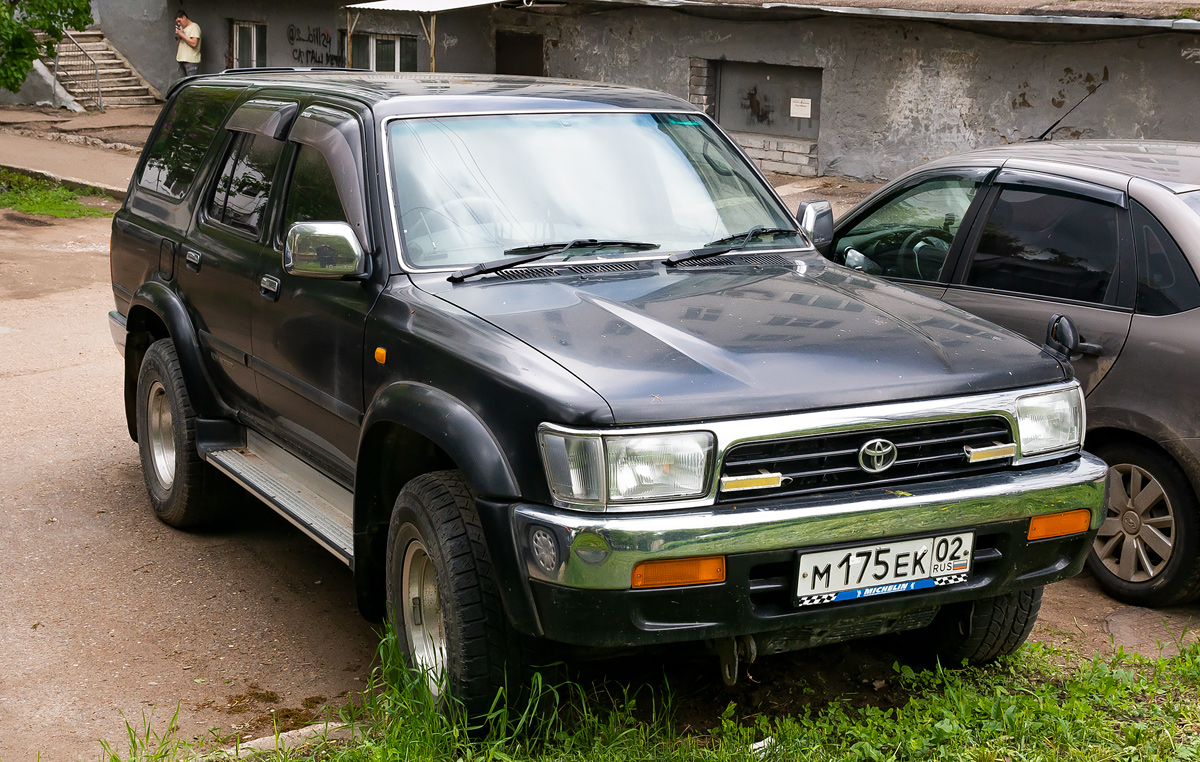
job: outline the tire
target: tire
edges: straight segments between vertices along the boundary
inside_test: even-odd
[[[1043,587],[988,598],[943,606],[932,623],[926,628],[913,632],[909,641],[912,648],[919,648],[922,656],[936,657],[944,668],[957,668],[965,660],[969,666],[985,665],[1000,657],[1014,653],[1026,640],[1037,618],[1041,603]]]
[[[1130,604],[1155,607],[1184,603],[1200,597],[1200,506],[1187,478],[1175,462],[1159,451],[1127,442],[1101,444],[1092,451],[1109,464],[1107,513],[1087,561],[1088,567],[1102,588],[1112,597]]]
[[[201,459],[196,446],[195,427],[196,415],[191,405],[175,349],[170,339],[161,339],[151,345],[144,356],[139,373],[136,396],[136,422],[141,463],[150,500],[156,516],[167,525],[178,528],[194,527],[213,521],[232,486],[225,477]]]
[[[424,672],[430,692],[443,711],[458,703],[472,721],[488,715],[501,688],[522,689],[519,640],[508,625],[473,498],[459,471],[443,471],[422,475],[407,483],[396,500],[389,527],[386,561],[386,583],[389,617],[395,629],[398,645],[409,667]]]

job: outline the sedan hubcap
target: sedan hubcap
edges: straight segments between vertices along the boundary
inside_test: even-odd
[[[170,405],[164,386],[156,380],[150,388],[147,402],[149,449],[155,477],[164,490],[171,490],[175,473],[175,445],[173,433],[173,424]]]
[[[405,636],[415,663],[409,665],[424,672],[431,693],[436,699],[439,695],[445,669],[446,655],[446,641],[435,570],[425,548],[420,541],[414,540],[407,547],[403,564],[401,588],[405,596],[402,606],[404,613]]]
[[[1110,467],[1108,478],[1109,497],[1106,516],[1094,544],[1094,553],[1110,572],[1124,581],[1136,583],[1149,581],[1162,572],[1170,558],[1175,537],[1175,528],[1173,507],[1160,482],[1144,469],[1134,464],[1117,464]]]

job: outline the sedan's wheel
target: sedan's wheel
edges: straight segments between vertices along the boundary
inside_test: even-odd
[[[421,671],[433,697],[444,708],[452,701],[460,705],[471,719],[486,716],[501,688],[521,689],[521,655],[516,635],[509,628],[474,501],[459,471],[443,471],[420,476],[407,483],[397,498],[390,522],[386,560],[386,581],[388,608],[399,646],[409,667]]]
[[[201,459],[196,446],[195,429],[196,414],[192,408],[175,348],[170,338],[153,342],[147,350],[139,372],[135,412],[140,456],[147,489],[155,515],[166,524],[180,528],[199,525],[214,520],[231,500],[232,484],[221,474]]]
[[[1200,559],[1197,555],[1198,509],[1195,495],[1178,466],[1162,454],[1148,448],[1122,443],[1095,447],[1095,453],[1109,463],[1107,512],[1088,560],[1089,567],[1101,585],[1113,597],[1134,604],[1154,606],[1169,605],[1193,599],[1200,593]]]

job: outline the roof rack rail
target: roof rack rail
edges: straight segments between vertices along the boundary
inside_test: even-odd
[[[325,66],[309,67],[294,67],[277,66],[271,67],[229,68],[221,71],[220,74],[257,73],[290,72],[329,71],[366,71],[361,69],[353,69],[346,67]]]

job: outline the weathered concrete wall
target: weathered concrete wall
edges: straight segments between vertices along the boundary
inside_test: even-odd
[[[1097,81],[1108,83],[1060,126],[1060,137],[1200,139],[1194,94],[1200,91],[1200,36],[1170,34],[1122,40],[1044,43],[1018,42],[926,23],[891,20],[869,21],[830,17],[806,20],[749,23],[700,18],[665,9],[634,8],[590,15],[552,16],[517,10],[496,11],[496,28],[525,28],[546,35],[547,74],[645,86],[688,98],[689,59],[730,60],[822,68],[822,122],[818,145],[821,172],[867,179],[888,179],[926,160],[961,151],[1036,136],[1066,112]]]
[[[229,0],[184,3],[182,7],[201,28],[202,73],[219,71],[232,65],[231,24],[234,20],[267,24],[267,66],[314,66],[341,65],[338,30],[347,28],[347,14],[335,0],[296,0],[250,3]],[[160,0],[93,0],[93,14],[108,38],[150,82],[164,92],[178,76],[173,28],[179,3]],[[437,70],[488,72],[494,70],[489,11],[485,8],[439,14],[437,21]],[[418,68],[428,70],[429,50],[416,14],[363,13],[356,23],[355,31],[415,35],[418,39]]]
[[[74,112],[84,112],[85,110],[61,85],[55,82],[53,74],[40,60],[34,60],[30,72],[21,88],[16,93],[0,88],[0,105],[27,105],[58,106]]]

